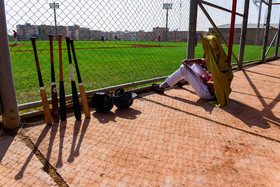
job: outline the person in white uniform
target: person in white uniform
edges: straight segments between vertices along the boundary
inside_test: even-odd
[[[174,86],[175,84],[182,83],[186,81],[191,85],[197,95],[201,98],[207,100],[211,100],[215,98],[215,94],[213,80],[211,74],[207,74],[204,69],[199,65],[201,64],[205,64],[206,66],[206,62],[204,58],[202,59],[187,59],[183,60],[182,64],[179,69],[178,69],[163,82],[164,83],[158,84],[153,84],[152,86],[152,90],[158,93],[163,94],[164,94],[164,90],[165,88]]]

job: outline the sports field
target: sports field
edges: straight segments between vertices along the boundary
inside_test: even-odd
[[[113,41],[75,41],[76,54],[82,78],[86,91],[127,83],[135,82],[139,81],[168,75],[178,68],[182,60],[186,58],[187,48],[187,43],[179,42],[161,42],[160,46],[157,42]],[[39,86],[33,50],[31,42],[26,41],[24,42],[19,42],[18,46],[10,47],[11,58],[17,99],[19,104],[40,100]],[[51,98],[51,71],[49,45],[49,41],[37,41],[37,50],[43,78],[48,97]],[[71,94],[69,64],[65,41],[64,40],[62,45],[63,61],[63,71],[66,95]],[[261,58],[262,46],[250,46],[246,45],[245,50],[244,61],[259,59]],[[54,51],[55,69],[57,88],[59,81],[59,76],[58,43],[54,40]],[[195,58],[203,58],[203,50],[201,44],[196,45]],[[239,45],[233,45],[233,51],[238,58]],[[274,53],[274,48],[272,48],[267,56],[272,56]]]

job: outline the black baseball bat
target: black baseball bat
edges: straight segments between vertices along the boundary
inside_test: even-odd
[[[51,113],[50,111],[48,102],[46,93],[43,82],[40,67],[37,53],[36,44],[36,38],[32,37],[31,40],[33,48],[34,54],[36,65],[37,71],[39,82],[40,90],[41,94],[41,98],[42,102],[44,115],[45,119],[45,121],[47,124],[51,124],[52,122],[52,118]]]
[[[73,55],[73,57],[75,64],[76,70],[79,86],[81,98],[82,105],[84,114],[85,114],[85,117],[90,117],[90,110],[87,99],[86,95],[82,81],[79,69],[77,60],[74,47],[74,41],[72,40],[70,40],[71,47]]]
[[[51,69],[51,85],[52,101],[52,112],[53,120],[56,122],[60,121],[59,120],[59,110],[58,105],[57,92],[55,78],[54,64],[53,49],[53,35],[49,35],[50,49],[50,53]]]
[[[80,108],[78,95],[77,93],[77,89],[76,87],[74,74],[73,69],[72,61],[71,57],[70,42],[70,37],[68,36],[65,37],[66,40],[68,55],[70,71],[71,82],[72,90],[72,96],[74,107],[74,112],[76,120],[80,120],[81,118],[81,112]]]
[[[65,94],[64,85],[63,74],[62,57],[62,46],[61,48],[62,40],[62,35],[57,35],[59,47],[59,59],[60,75],[60,82],[59,86],[60,90],[59,96],[60,95],[59,99],[60,105],[60,117],[62,121],[65,121],[67,117],[66,110],[66,108]]]

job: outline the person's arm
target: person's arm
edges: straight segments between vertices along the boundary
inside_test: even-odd
[[[205,84],[208,86],[212,86],[213,87],[214,86],[214,82],[212,81],[207,81]]]
[[[214,86],[214,84],[213,79],[209,80],[208,81],[205,75],[198,74],[198,75],[204,84],[208,86]]]
[[[187,64],[192,65],[193,63],[200,64],[206,64],[206,62],[204,58],[198,58],[196,59],[187,59],[183,60],[182,64]]]
[[[204,84],[207,84],[207,80],[208,81],[205,75],[198,74],[198,75]]]

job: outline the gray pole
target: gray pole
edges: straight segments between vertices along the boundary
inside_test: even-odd
[[[279,43],[280,35],[279,37],[280,33],[280,19],[279,22],[279,27],[277,33],[278,31],[278,33],[275,46],[275,59],[279,58],[278,57],[278,51]]]
[[[166,10],[166,43],[168,39],[168,7]]]
[[[271,12],[272,4],[272,0],[269,0],[268,9],[266,24],[265,36],[264,37],[263,47],[261,61],[264,62],[265,62],[265,59],[266,55],[265,57],[266,50],[268,39],[269,32],[270,20]]]
[[[248,18],[249,4],[249,0],[245,0],[244,8],[243,19],[243,23],[242,27],[240,43],[239,54],[239,60],[240,64],[238,64],[238,69],[242,69],[242,65],[244,56],[244,52],[246,39],[247,26]]]
[[[56,36],[57,38],[57,29],[56,16],[56,9],[54,5],[54,18],[55,24]]]
[[[5,12],[4,0],[0,0],[0,55],[0,102],[3,120],[3,125],[5,129],[10,129],[10,130],[18,128],[20,125],[19,115],[18,110],[16,97],[13,78],[10,56],[10,55],[8,39]]]
[[[190,7],[189,24],[188,42],[188,44],[187,59],[193,59],[195,54],[195,36],[196,32],[197,16],[197,0],[191,0],[190,3]]]
[[[258,44],[259,34],[260,19],[261,16],[262,2],[263,1],[260,1],[259,14],[258,18],[257,31],[255,43],[256,46]]]

